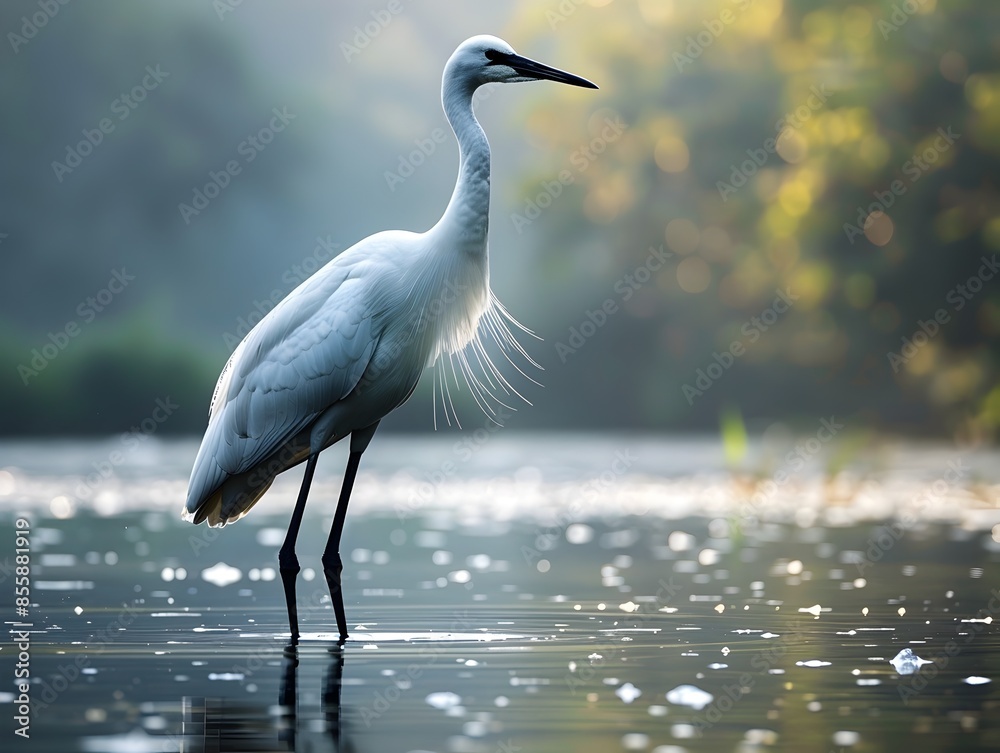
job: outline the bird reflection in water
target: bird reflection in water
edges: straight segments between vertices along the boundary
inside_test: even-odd
[[[283,651],[282,668],[276,709],[251,705],[229,699],[184,697],[181,753],[222,753],[308,750],[316,752],[347,753],[355,748],[342,733],[341,692],[345,656],[343,645],[339,642],[328,648],[329,660],[323,680],[321,698],[322,721],[309,711],[300,714],[298,679],[300,658],[298,645],[289,645]]]

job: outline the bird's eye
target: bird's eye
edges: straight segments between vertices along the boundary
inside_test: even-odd
[[[484,54],[489,61],[488,65],[500,64],[504,64],[509,55],[508,53],[494,49],[487,49]]]

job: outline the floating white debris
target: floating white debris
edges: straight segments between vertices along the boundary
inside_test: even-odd
[[[474,720],[465,723],[462,728],[463,734],[468,738],[484,737],[489,732],[489,726],[487,722],[480,720]],[[468,750],[473,748],[462,748],[460,749]]]
[[[967,623],[982,623],[987,625],[992,624],[993,620],[992,616],[988,616],[984,618],[977,618],[963,619],[962,622]]]
[[[83,613],[83,608],[77,605],[74,609],[75,614],[79,615]]]
[[[780,637],[780,634],[776,634],[771,632],[765,632],[759,637],[767,639],[773,638]]]
[[[720,558],[720,554],[716,549],[707,548],[700,551],[698,555],[698,561],[700,565],[708,567],[717,564]]]
[[[474,632],[438,632],[434,631],[420,632],[370,632],[362,633],[356,629],[350,634],[353,642],[362,641],[375,644],[390,642],[417,642],[434,641],[461,642],[468,641],[481,642],[504,641],[511,639],[522,639],[528,637],[521,634],[505,633],[484,631]],[[330,633],[303,633],[300,637],[304,640],[336,640],[336,636]]]
[[[898,615],[902,617],[903,616],[905,615],[906,611],[905,607],[900,607],[897,611]]]
[[[615,690],[615,695],[618,696],[625,704],[630,704],[642,695],[642,692],[631,683],[626,683]]]
[[[899,675],[909,675],[918,671],[920,666],[931,663],[931,661],[922,659],[913,653],[911,649],[905,648],[898,653],[894,658],[889,661]]]
[[[425,701],[431,706],[440,710],[446,710],[458,706],[461,702],[461,697],[450,691],[444,692],[434,692],[425,697]]]
[[[980,685],[989,683],[992,681],[988,678],[979,676],[971,676],[964,679],[964,683],[971,685]]]
[[[246,676],[242,673],[209,673],[208,679],[214,681],[242,681]]]
[[[825,608],[825,609],[818,604],[812,606],[807,608],[799,608],[797,612],[803,613],[807,613],[811,614],[818,619],[821,613],[825,611],[830,611],[830,608]]]
[[[579,523],[574,523],[567,527],[565,534],[567,541],[572,544],[584,544],[592,540],[594,535],[594,529],[588,525]]]
[[[637,750],[635,751],[645,750],[649,744],[649,736],[642,733],[627,733],[622,738],[622,745],[625,750]]]
[[[663,607],[658,610],[659,611],[665,613],[674,613],[678,611],[678,607]]]
[[[721,652],[724,656],[728,656],[731,651],[729,647],[728,646],[724,646],[721,650]]]
[[[220,561],[215,565],[210,568],[203,570],[201,574],[204,580],[220,587],[224,587],[237,582],[242,579],[242,573],[240,569],[226,564]]]
[[[720,614],[724,612],[725,608],[724,604],[718,603],[714,608],[715,611]]]
[[[683,723],[679,723],[671,726],[671,735],[676,739],[691,739],[695,737],[698,732],[694,725]]]
[[[669,535],[667,544],[670,549],[675,552],[687,551],[693,547],[696,541],[694,536],[682,531],[674,531]]]
[[[860,734],[855,731],[842,730],[834,733],[832,739],[835,746],[848,747],[857,745],[860,740]]]
[[[811,668],[817,668],[821,667],[830,666],[831,662],[815,659],[814,660],[800,661],[796,661],[796,666],[799,666]]]
[[[666,698],[668,702],[677,705],[687,706],[696,710],[701,710],[715,699],[713,695],[693,685],[684,684],[678,686],[666,693]]]
[[[619,605],[619,609],[626,612],[630,613],[638,611],[640,607],[640,605],[630,601]]]
[[[768,729],[761,729],[757,728],[747,730],[744,735],[744,741],[751,746],[755,748],[762,746],[773,746],[777,744],[778,736],[775,731]]]
[[[151,735],[137,729],[125,734],[108,736],[98,736],[84,737],[80,739],[80,750],[106,753],[162,753],[171,749],[170,742],[162,735]]]

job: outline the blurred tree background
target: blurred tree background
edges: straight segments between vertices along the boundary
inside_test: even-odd
[[[490,4],[367,2],[350,7],[305,0],[274,5],[202,0],[62,4],[13,0],[0,7],[0,85],[5,111],[0,123],[0,250],[4,263],[0,329],[0,432],[10,435],[117,432],[143,420],[165,395],[180,405],[163,432],[201,431],[215,378],[245,328],[331,255],[381,228],[425,229],[437,219],[453,186],[457,152],[438,103],[441,68],[458,42],[474,33],[498,33],[523,53],[595,80],[600,93],[542,84],[485,91],[478,109],[493,146],[492,286],[513,313],[545,339],[527,346],[545,369],[525,393],[532,402],[507,423],[519,428],[707,430],[735,407],[754,425],[842,417],[855,428],[973,438],[993,437],[1000,422],[1000,284],[993,255],[1000,251],[1000,7],[989,0],[826,2],[814,0],[571,0]],[[387,424],[396,429],[430,428],[430,379]],[[473,428],[482,424],[469,400],[459,411]],[[283,130],[266,133],[277,111],[287,113]]]

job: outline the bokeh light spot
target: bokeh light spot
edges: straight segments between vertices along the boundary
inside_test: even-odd
[[[711,282],[711,271],[708,264],[701,257],[694,256],[683,259],[679,264],[676,271],[678,283],[682,290],[689,293],[699,293],[704,291]]]

